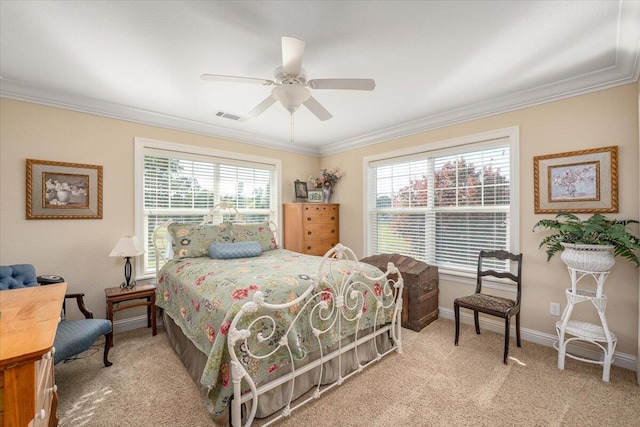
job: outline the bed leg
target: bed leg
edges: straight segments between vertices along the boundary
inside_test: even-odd
[[[234,421],[233,411],[234,401],[234,396],[231,396],[231,397],[228,404],[229,405],[229,409],[228,413],[229,423],[228,421],[229,426],[235,426]],[[243,403],[241,406],[240,419],[240,421],[236,421],[237,425],[242,425],[242,418],[243,420],[246,414],[245,410],[245,406]]]
[[[232,361],[231,366],[233,386],[234,391],[231,402],[231,410],[230,414],[231,420],[231,425],[234,427],[241,427],[242,423],[241,404],[240,395],[241,397],[241,387],[242,375],[236,365],[234,361]]]
[[[234,427],[241,427],[242,423],[241,404],[239,399],[233,399],[231,403],[232,403],[231,408],[231,415],[230,413],[231,421],[231,425]],[[235,389],[235,385],[234,383],[234,387]]]

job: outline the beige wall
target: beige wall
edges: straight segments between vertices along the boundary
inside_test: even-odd
[[[282,159],[282,198],[286,203],[294,197],[291,182],[297,178],[304,179],[310,174],[317,175],[321,167],[338,167],[345,175],[336,188],[332,201],[341,203],[341,240],[363,257],[363,157],[374,154],[512,126],[520,126],[520,250],[524,255],[524,278],[522,327],[554,335],[556,318],[548,314],[550,301],[565,304],[564,289],[570,284],[566,269],[558,258],[546,264],[544,251],[538,249],[540,234],[531,232],[532,224],[545,216],[533,214],[533,156],[613,145],[619,145],[620,212],[615,217],[639,219],[638,171],[640,154],[638,148],[638,84],[631,84],[590,94],[451,126],[318,159],[250,145],[16,101],[1,99],[0,111],[0,264],[27,262],[35,264],[39,274],[61,274],[70,282],[70,290],[86,292],[89,303],[98,316],[104,315],[103,287],[117,285],[122,279],[122,261],[107,256],[118,238],[134,231],[133,137],[142,137]],[[25,220],[25,158],[104,165],[104,220]],[[619,338],[618,351],[635,355],[638,347],[638,273],[627,261],[619,260],[604,288],[609,300],[608,318],[610,326]],[[454,297],[473,291],[467,284],[441,282],[440,306],[451,310]],[[587,320],[593,318],[592,310],[585,310],[579,314]]]
[[[637,381],[640,386],[640,315],[638,321],[638,343],[636,363],[636,369]],[[638,120],[639,129],[638,140],[638,144],[640,147],[640,78],[638,81],[638,105],[639,109]],[[640,270],[639,272],[638,280],[639,288],[640,293]],[[639,178],[638,176],[638,181],[640,184],[640,166],[638,169]],[[639,312],[640,310],[640,297],[639,299]],[[640,193],[640,186],[638,186],[638,190]],[[640,157],[639,160],[640,163]]]
[[[533,156],[615,145],[619,146],[619,212],[612,217],[639,219],[638,168],[638,85],[634,83],[585,95],[447,127],[322,158],[321,167],[338,167],[346,173],[336,188],[334,201],[341,203],[341,240],[358,254],[364,256],[362,223],[363,209],[362,189],[363,183],[363,158],[375,154],[513,126],[520,126],[520,250],[524,255],[523,274],[524,286],[523,290],[522,327],[555,335],[555,322],[559,319],[549,315],[549,302],[558,302],[566,306],[564,290],[570,283],[566,268],[558,257],[547,264],[545,252],[537,249],[542,234],[530,230],[539,219],[552,216],[534,214],[533,185]],[[626,261],[619,258],[605,286],[608,303],[607,316],[611,330],[619,337],[616,350],[635,356],[638,350],[638,271]],[[455,297],[473,292],[473,288],[468,285],[441,282],[439,304],[443,308],[452,309]],[[577,306],[576,316],[597,322],[593,308]]]
[[[69,292],[85,292],[87,303],[97,316],[105,317],[104,287],[118,286],[124,275],[123,259],[109,257],[109,253],[120,237],[134,233],[134,137],[140,137],[278,159],[282,161],[282,199],[290,202],[294,197],[292,184],[295,179],[305,177],[320,167],[318,158],[172,130],[1,98],[0,110],[0,264],[33,263],[38,274],[59,274],[69,282]],[[103,220],[25,220],[25,162],[27,158],[52,161],[60,161],[103,166]],[[143,312],[133,309],[117,313],[116,320],[138,315]]]

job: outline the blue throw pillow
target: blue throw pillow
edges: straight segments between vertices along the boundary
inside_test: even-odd
[[[249,242],[221,243],[213,243],[208,247],[209,257],[216,259],[224,259],[243,258],[259,256],[262,252],[262,247],[260,243],[256,241],[251,241]]]
[[[17,289],[26,287],[37,286],[39,285],[36,278],[36,272],[34,266],[30,264],[14,264],[16,265],[0,266],[0,290]]]

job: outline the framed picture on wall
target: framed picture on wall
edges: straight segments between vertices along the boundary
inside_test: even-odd
[[[102,219],[102,185],[103,171],[102,166],[28,159],[26,159],[26,219]]]
[[[618,212],[618,159],[617,146],[554,154],[534,157],[534,181],[535,213],[555,213],[559,212],[582,213],[611,213]]]

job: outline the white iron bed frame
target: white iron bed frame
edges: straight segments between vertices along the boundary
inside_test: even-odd
[[[273,304],[266,301],[263,292],[255,291],[252,301],[245,303],[232,321],[227,338],[227,346],[231,359],[231,375],[234,391],[230,414],[233,427],[250,426],[254,420],[259,397],[270,390],[290,384],[287,404],[280,412],[261,425],[270,425],[285,417],[303,405],[318,398],[323,394],[392,352],[402,353],[401,332],[401,319],[403,280],[400,271],[390,262],[381,277],[368,277],[364,272],[354,252],[339,243],[324,255],[317,272],[311,279],[311,284],[304,293],[294,300],[283,304]],[[339,340],[333,350],[324,355],[324,350],[320,344],[319,357],[305,365],[297,367],[287,339],[288,333],[299,322],[306,322],[319,344],[322,335],[328,333],[333,329],[340,331],[344,322],[355,322],[357,331],[351,340]],[[244,360],[248,356],[258,360],[266,358],[278,351],[288,352],[291,371],[258,387],[237,356],[242,346]],[[358,331],[363,308],[364,291],[376,296],[377,306],[368,308],[376,311],[376,319],[379,310],[390,309],[395,302],[391,322],[381,326],[375,326],[364,331]],[[318,373],[315,389],[310,397],[298,399],[292,407],[296,378],[316,368]],[[279,311],[287,310],[297,304],[301,308],[278,342],[272,342]],[[165,233],[170,220],[154,230],[153,238],[157,259],[166,260],[167,239]],[[338,365],[338,377],[336,381],[326,385],[322,384],[324,364],[336,361]],[[364,364],[358,356],[358,347],[370,341],[375,345],[375,357]],[[348,351],[355,355],[357,369],[343,376],[343,359]],[[236,209],[228,204],[216,205],[204,219],[204,223],[212,223],[213,219],[223,217],[212,212],[227,208],[234,211],[237,219],[241,218]],[[335,271],[331,258],[346,260],[353,266],[349,271]],[[361,275],[372,281],[382,284],[382,292],[378,296],[369,285],[359,280],[357,275]],[[376,338],[385,333],[389,335],[392,344],[385,350],[379,350]],[[260,355],[252,351],[250,336],[261,343]],[[242,405],[252,405],[242,425]],[[331,325],[322,329],[318,327],[320,320]],[[238,324],[242,320],[247,327],[239,329]],[[156,276],[159,277],[159,268],[156,262]],[[265,342],[269,350],[264,351]],[[250,390],[243,393],[243,387]],[[264,329],[265,323],[271,327]],[[385,296],[388,302],[382,302]]]

